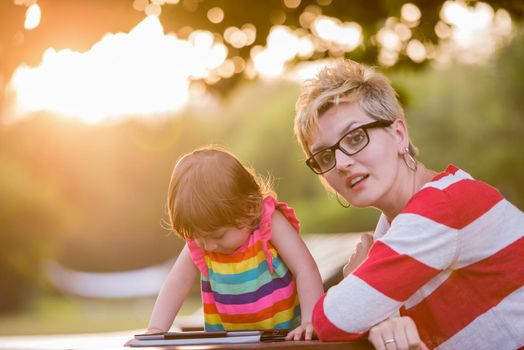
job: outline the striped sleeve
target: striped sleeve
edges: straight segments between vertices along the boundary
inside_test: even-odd
[[[477,181],[450,174],[418,192],[410,201],[402,213],[395,218],[386,234],[374,242],[365,262],[354,272],[337,285],[333,287],[318,301],[314,311],[313,322],[315,329],[322,340],[339,340],[354,339],[364,336],[371,327],[390,316],[411,296],[442,271],[450,267],[457,259],[459,252],[459,230],[475,220],[501,200],[502,196],[494,189]],[[464,210],[464,202],[469,203]]]

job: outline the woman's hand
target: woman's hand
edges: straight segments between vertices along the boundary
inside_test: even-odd
[[[298,327],[288,333],[286,337],[286,340],[302,340],[303,337],[304,339],[305,340],[312,340],[312,339],[314,335],[314,331],[312,323],[308,322],[307,323],[303,323]],[[304,337],[301,336],[304,335]]]
[[[343,270],[343,274],[344,278],[350,274],[364,261],[373,242],[373,237],[368,234],[363,234],[360,238],[360,242],[358,243],[354,252],[349,259],[348,263],[344,266]]]
[[[407,317],[392,317],[371,328],[368,339],[377,350],[428,350],[427,346],[421,341],[415,324],[411,318]]]

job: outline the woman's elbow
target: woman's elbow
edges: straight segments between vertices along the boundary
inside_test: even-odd
[[[315,305],[312,318],[312,323],[316,333],[320,340],[325,341],[332,341],[355,340],[359,339],[365,336],[368,332],[356,333],[351,333],[344,330],[336,326],[329,318],[325,311],[324,306],[324,299],[326,295],[325,293],[317,302]]]

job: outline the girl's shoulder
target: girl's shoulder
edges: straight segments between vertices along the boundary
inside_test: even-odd
[[[201,248],[197,245],[195,240],[187,240],[186,243],[187,246],[191,257],[194,263],[201,273],[207,276],[208,276],[208,270],[205,261],[205,250]]]
[[[295,213],[295,211],[284,202],[277,201],[273,196],[268,196],[264,198],[264,205],[260,221],[259,227],[254,232],[257,237],[258,238],[264,241],[269,241],[272,236],[272,220],[273,214],[277,211],[283,215],[286,219],[299,234],[300,230],[300,225]]]

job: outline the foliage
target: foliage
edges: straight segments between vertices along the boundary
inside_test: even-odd
[[[0,313],[16,310],[26,305],[26,301],[32,297],[36,290],[43,286],[39,270],[41,259],[46,255],[52,233],[51,229],[57,226],[61,215],[56,209],[60,204],[60,197],[49,186],[34,174],[29,173],[24,166],[9,158],[5,153],[0,152],[0,196],[1,200],[0,215],[0,286],[1,293],[0,304]]]
[[[363,28],[367,46],[373,43],[370,39],[389,17],[398,17],[402,6],[408,1],[394,0],[375,0],[363,2],[357,1],[333,0],[312,0],[288,1],[299,5],[292,8],[285,5],[286,1],[276,0],[250,3],[250,6],[242,6],[239,2],[233,1],[209,0],[205,1],[189,0],[174,6],[163,6],[162,17],[174,26],[175,32],[185,27],[208,30],[213,32],[222,33],[229,27],[234,26],[240,27],[247,23],[252,23],[257,29],[257,38],[253,45],[265,45],[264,41],[273,25],[281,24],[296,28],[301,26],[300,16],[307,9],[312,7],[317,8],[324,15],[336,18],[342,21],[358,21]],[[438,39],[433,29],[439,20],[439,13],[445,0],[430,1],[416,0],[409,2],[417,6],[424,17],[417,29],[415,35],[418,39],[431,41],[436,44]],[[504,8],[516,19],[521,19],[524,12],[521,2],[502,0],[490,0],[485,2],[497,9]],[[211,23],[208,18],[208,11],[215,7],[220,7],[225,14],[224,20],[219,23]],[[371,61],[374,57],[368,53],[366,57],[363,53],[362,59]],[[249,48],[238,51],[243,56],[248,54]]]

